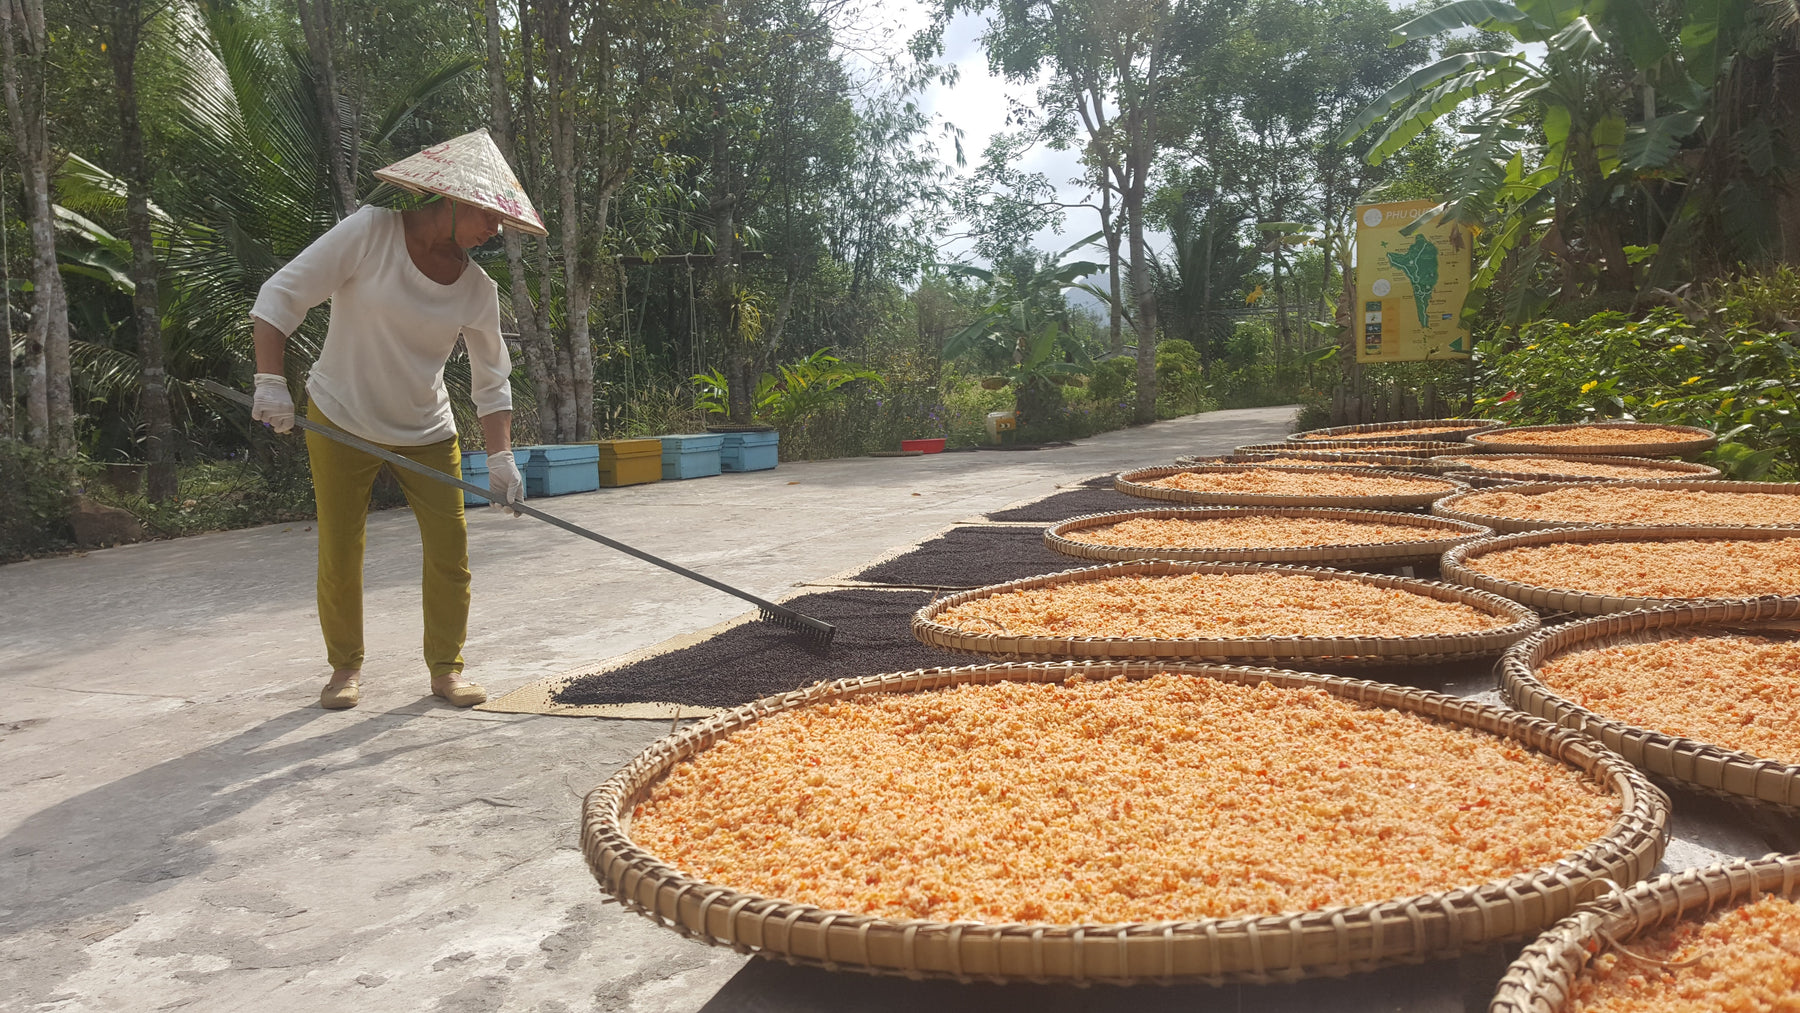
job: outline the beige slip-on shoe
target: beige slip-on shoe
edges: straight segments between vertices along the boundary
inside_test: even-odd
[[[432,694],[460,708],[468,708],[486,701],[487,695],[485,689],[478,684],[465,681],[458,676],[436,678],[432,680]]]
[[[336,686],[328,684],[320,693],[320,707],[329,710],[340,710],[354,708],[360,701],[360,680],[351,680]]]

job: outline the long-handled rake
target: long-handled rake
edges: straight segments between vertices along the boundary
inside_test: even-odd
[[[829,647],[836,631],[834,626],[731,586],[626,544],[584,528],[538,509],[521,501],[508,505],[521,513],[749,602],[757,607],[763,619],[791,628],[821,647]],[[320,426],[298,415],[294,424],[302,429],[359,449],[390,464],[457,487],[466,492],[490,501],[494,499],[489,490],[405,458],[341,430]],[[253,404],[249,396],[210,380],[204,380],[201,385],[210,392],[244,406]]]

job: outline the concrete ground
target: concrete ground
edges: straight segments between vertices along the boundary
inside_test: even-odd
[[[1484,1001],[1500,971],[1496,956],[1298,988],[1145,990],[964,987],[802,971],[693,943],[603,900],[576,848],[579,797],[665,731],[664,723],[466,713],[432,700],[419,656],[418,549],[409,513],[399,509],[370,518],[364,704],[350,713],[316,708],[324,666],[312,596],[314,537],[307,524],[281,525],[0,566],[0,1008],[28,1010],[257,1010],[630,1011],[987,1009],[1456,1009]],[[785,464],[774,471],[557,498],[552,511],[767,597],[847,568],[952,522],[1093,474],[1280,437],[1292,409],[1217,412],[1106,435],[1059,450]],[[475,594],[467,663],[493,694],[741,613],[742,603],[531,521],[482,511],[471,518]]]

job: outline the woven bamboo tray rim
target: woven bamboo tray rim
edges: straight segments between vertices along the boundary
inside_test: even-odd
[[[1657,542],[1689,539],[1706,540],[1773,540],[1800,537],[1800,526],[1747,528],[1724,526],[1660,526],[1652,527],[1569,528],[1490,536],[1466,542],[1447,550],[1440,563],[1440,572],[1446,581],[1486,591],[1543,610],[1598,615],[1698,602],[1763,597],[1702,595],[1680,598],[1617,596],[1582,590],[1528,584],[1487,574],[1475,568],[1472,560],[1493,552],[1529,546],[1607,542]]]
[[[1461,441],[1472,435],[1502,428],[1507,424],[1497,420],[1450,418],[1355,424],[1297,432],[1287,436],[1288,441],[1305,445],[1327,444],[1337,440],[1358,440],[1374,442],[1384,439],[1409,440],[1406,434],[1422,428],[1467,424],[1461,428],[1418,434],[1432,441],[1452,442]],[[1384,433],[1395,434],[1384,437]]]
[[[1135,497],[1189,505],[1212,506],[1333,507],[1375,509],[1424,509],[1443,497],[1469,488],[1456,480],[1440,475],[1425,476],[1365,467],[1324,467],[1257,465],[1196,465],[1147,468],[1122,473],[1115,480],[1115,490]],[[1256,470],[1353,477],[1382,477],[1421,482],[1436,482],[1448,487],[1449,491],[1375,495],[1320,495],[1215,493],[1166,488],[1145,483],[1181,473],[1245,473]]]
[[[1496,706],[1402,686],[1272,669],[1190,665],[1065,663],[1045,665],[1008,664],[922,670],[821,684],[726,711],[652,744],[583,800],[582,852],[599,884],[625,906],[688,937],[806,966],[964,981],[1269,983],[1352,973],[1449,956],[1494,940],[1521,938],[1570,913],[1602,881],[1633,882],[1648,874],[1660,858],[1667,838],[1668,800],[1641,773],[1592,741],[1541,720]],[[1620,799],[1620,812],[1604,834],[1582,851],[1549,866],[1503,880],[1432,894],[1278,915],[1112,924],[1049,925],[939,922],[891,919],[833,911],[745,893],[687,877],[630,841],[629,812],[667,771],[746,725],[781,711],[864,694],[924,691],[971,683],[1150,677],[1165,672],[1250,685],[1318,689],[1371,708],[1396,709],[1517,741],[1606,783]]]
[[[1506,488],[1511,488],[1526,483],[1520,479],[1496,476],[1491,476],[1475,470],[1471,470],[1458,473],[1460,481],[1469,486],[1472,490],[1483,491]]]
[[[1431,508],[1432,515],[1486,525],[1500,535],[1549,529],[1650,527],[1677,528],[1690,525],[1642,525],[1546,518],[1523,518],[1486,514],[1461,509],[1460,504],[1470,497],[1495,490],[1473,489],[1444,497],[1436,501]],[[1800,495],[1800,483],[1747,482],[1698,479],[1681,480],[1625,481],[1607,483],[1609,489],[1687,490],[1704,492],[1751,493],[1779,495]],[[1594,482],[1533,482],[1504,487],[1505,492],[1528,495],[1572,488],[1593,488]],[[1707,525],[1744,531],[1793,525],[1770,524],[1766,525]]]
[[[1535,676],[1538,669],[1552,658],[1572,650],[1675,636],[1761,630],[1773,633],[1793,633],[1800,624],[1800,597],[1767,597],[1664,607],[1598,617],[1543,630],[1512,646],[1502,660],[1502,693],[1514,707],[1597,739],[1641,769],[1722,796],[1746,799],[1800,812],[1800,765],[1755,756],[1749,753],[1639,727],[1594,712],[1557,694]]]
[[[1636,938],[1680,921],[1703,918],[1713,912],[1734,909],[1771,895],[1793,900],[1800,896],[1800,855],[1771,854],[1758,859],[1748,859],[1673,872],[1588,903],[1543,933],[1509,966],[1490,1005],[1488,1013],[1562,1013],[1578,979],[1594,956],[1605,950],[1605,935],[1627,945]]]
[[[1600,429],[1624,431],[1669,430],[1694,434],[1694,439],[1674,442],[1598,444],[1593,445],[1509,442],[1491,438],[1491,433],[1470,435],[1465,441],[1482,452],[1503,453],[1528,453],[1534,450],[1561,455],[1591,455],[1659,457],[1700,453],[1714,448],[1718,442],[1717,434],[1700,427],[1629,422],[1600,422],[1592,423],[1515,427],[1504,430],[1504,434]],[[1488,439],[1478,438],[1486,434]]]
[[[1492,657],[1539,627],[1538,615],[1529,608],[1493,594],[1439,582],[1318,567],[1261,564],[1146,560],[1116,563],[1043,575],[962,592],[932,602],[916,613],[911,626],[915,637],[931,646],[1006,660],[1100,660],[1175,659],[1233,663],[1350,662],[1427,663]],[[970,633],[938,622],[935,617],[960,604],[999,594],[1121,577],[1161,577],[1187,574],[1277,574],[1347,581],[1412,592],[1438,600],[1467,604],[1508,623],[1488,630],[1401,636],[1332,637],[1328,636],[1218,637],[1211,638],[1067,637]]]
[[[1325,563],[1333,561],[1389,561],[1432,558],[1472,540],[1491,535],[1491,528],[1414,513],[1327,508],[1174,507],[1089,514],[1064,521],[1045,529],[1044,542],[1048,549],[1081,559],[1121,562],[1151,559],[1190,561],[1273,563]],[[1367,542],[1333,545],[1266,547],[1199,547],[1183,548],[1099,545],[1067,538],[1069,532],[1141,518],[1161,520],[1202,520],[1250,516],[1362,521],[1439,529],[1446,537],[1417,542]]]
[[[1346,452],[1298,450],[1289,452],[1277,451],[1209,456],[1178,456],[1174,465],[1181,467],[1227,465],[1267,465],[1287,467],[1332,466],[1351,466],[1429,475],[1454,474],[1459,476],[1468,474],[1473,469],[1462,459],[1476,455],[1447,456],[1423,458],[1360,452]],[[1290,462],[1297,459],[1308,463],[1296,465]],[[1277,460],[1283,460],[1281,465],[1272,464]]]
[[[1482,478],[1500,478],[1524,483],[1563,482],[1622,482],[1680,480],[1701,480],[1719,477],[1721,473],[1716,467],[1693,462],[1595,455],[1496,453],[1476,455],[1459,455],[1463,459],[1477,455],[1479,460],[1532,459],[1563,459],[1585,463],[1627,466],[1653,472],[1667,472],[1668,478],[1572,475],[1484,468],[1464,463],[1458,458],[1449,458],[1469,471],[1458,477],[1473,486]]]
[[[1423,458],[1480,453],[1478,449],[1464,442],[1432,441],[1344,441],[1330,443],[1330,453],[1354,453]],[[1291,453],[1296,450],[1295,444],[1288,442],[1276,442],[1244,445],[1234,448],[1235,454]]]

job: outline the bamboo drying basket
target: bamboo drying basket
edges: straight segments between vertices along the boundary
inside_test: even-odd
[[[1437,442],[1456,442],[1466,440],[1469,436],[1502,428],[1506,423],[1494,420],[1470,419],[1430,419],[1394,422],[1358,424],[1311,430],[1290,434],[1286,440],[1310,445],[1325,444],[1340,440],[1372,442],[1387,440],[1412,441],[1421,439]],[[1464,427],[1438,432],[1415,434],[1417,429],[1459,425]]]
[[[1445,458],[1468,470],[1458,473],[1458,478],[1479,489],[1479,479],[1490,478],[1506,479],[1524,483],[1567,482],[1615,482],[1678,480],[1700,480],[1717,478],[1720,474],[1718,468],[1698,463],[1644,458],[1557,454],[1475,454]],[[1650,474],[1629,478],[1583,475],[1564,475],[1547,472],[1509,471],[1504,468],[1487,468],[1467,463],[1471,457],[1481,461],[1555,458],[1586,463],[1628,466],[1662,474],[1658,476]]]
[[[1175,458],[1175,464],[1182,467],[1228,465],[1300,467],[1346,465],[1430,475],[1451,474],[1462,480],[1472,469],[1462,460],[1469,455],[1422,458],[1364,452],[1338,452],[1301,449],[1287,452],[1274,451],[1213,456],[1183,456]],[[1305,464],[1293,464],[1293,460],[1301,460]]]
[[[685,936],[747,953],[825,969],[965,981],[1091,983],[1268,983],[1351,973],[1451,956],[1494,940],[1524,937],[1567,915],[1603,881],[1633,882],[1652,871],[1666,844],[1668,801],[1641,773],[1588,739],[1503,708],[1400,686],[1269,669],[1171,665],[990,665],[928,670],[839,681],[764,699],[708,719],[654,743],[584,799],[581,849],[600,886],[627,907]],[[1374,708],[1391,708],[1508,738],[1586,772],[1619,794],[1622,810],[1603,837],[1566,860],[1513,878],[1443,892],[1271,916],[1114,924],[993,924],[900,920],[819,909],[689,878],[631,842],[629,814],[667,771],[747,725],[778,712],[859,695],[925,691],[962,684],[1004,681],[1061,682],[1073,676],[1146,678],[1165,672],[1253,685],[1316,689]]]
[[[1489,1007],[1489,1013],[1562,1013],[1583,970],[1613,940],[1628,946],[1635,938],[1684,920],[1701,919],[1712,912],[1733,909],[1774,894],[1790,900],[1800,898],[1800,855],[1770,855],[1755,860],[1748,859],[1671,873],[1586,904],[1538,937],[1508,968]]]
[[[1656,458],[1694,455],[1713,449],[1719,438],[1711,431],[1697,427],[1629,422],[1590,423],[1520,427],[1474,434],[1465,439],[1470,445],[1485,453],[1532,453],[1564,455],[1594,455]],[[1654,443],[1634,443],[1625,441],[1609,444],[1580,444],[1528,443],[1507,439],[1517,433],[1551,433],[1562,431],[1596,429],[1614,431],[1673,430],[1692,434],[1692,439],[1676,442]]]
[[[1211,506],[1282,507],[1328,507],[1385,510],[1426,509],[1440,498],[1469,489],[1466,485],[1441,475],[1427,476],[1362,467],[1326,467],[1247,465],[1197,465],[1140,469],[1120,474],[1115,481],[1116,491],[1140,498],[1191,505]],[[1439,483],[1443,488],[1437,491],[1395,495],[1296,495],[1199,492],[1155,486],[1146,483],[1181,473],[1243,473],[1256,470],[1319,475],[1340,475],[1351,478],[1382,477]]]
[[[914,615],[913,634],[927,645],[1008,661],[1177,659],[1230,664],[1285,664],[1297,662],[1336,667],[1382,664],[1424,664],[1490,659],[1539,627],[1539,618],[1531,609],[1496,595],[1432,581],[1314,567],[1155,560],[1119,563],[1034,577],[962,592],[935,601]],[[959,604],[1003,593],[1121,577],[1158,577],[1197,573],[1292,575],[1355,582],[1406,591],[1440,600],[1466,604],[1509,622],[1489,630],[1410,636],[1327,637],[1321,636],[1156,639],[1137,637],[1077,637],[1021,636],[970,633],[938,622],[936,617]]]
[[[1329,446],[1331,453],[1375,454],[1423,459],[1435,457],[1480,453],[1477,449],[1464,442],[1420,441],[1345,440],[1332,442]],[[1236,448],[1233,453],[1241,455],[1270,453],[1287,454],[1296,451],[1296,444],[1289,442],[1247,444]]]
[[[1045,530],[1044,541],[1048,549],[1082,559],[1115,562],[1155,559],[1191,561],[1329,565],[1352,562],[1390,564],[1433,559],[1458,546],[1491,535],[1491,529],[1469,523],[1407,513],[1318,508],[1266,508],[1200,507],[1137,510],[1085,515],[1053,525]],[[1141,518],[1161,520],[1200,520],[1251,516],[1363,521],[1433,529],[1442,535],[1429,541],[1256,548],[1186,548],[1111,546],[1082,542],[1066,537],[1071,532]]]
[[[1650,527],[1677,528],[1691,525],[1634,525],[1552,518],[1523,518],[1484,514],[1460,508],[1470,496],[1494,491],[1490,489],[1455,493],[1436,501],[1430,510],[1434,515],[1488,526],[1501,535],[1558,528],[1595,528]],[[1627,481],[1607,483],[1608,487],[1622,489],[1685,490],[1702,492],[1751,493],[1778,495],[1800,495],[1800,483],[1749,482],[1690,479],[1645,482]],[[1514,485],[1504,488],[1505,492],[1529,495],[1571,488],[1591,488],[1594,482],[1539,482]],[[1782,524],[1764,525],[1706,525],[1744,530],[1778,527]]]
[[[1472,567],[1471,561],[1491,552],[1545,544],[1682,540],[1686,539],[1767,541],[1800,537],[1800,527],[1776,528],[1750,528],[1712,526],[1664,527],[1551,529],[1471,540],[1446,551],[1439,567],[1444,580],[1485,591],[1543,610],[1589,615],[1597,615],[1720,599],[1716,596],[1697,595],[1683,598],[1626,597],[1566,588],[1543,587],[1485,574]]]
[[[1469,486],[1473,490],[1488,490],[1515,487],[1526,483],[1521,480],[1513,478],[1486,475],[1478,470],[1471,469],[1457,472],[1458,480]]]
[[[1655,731],[1634,727],[1594,712],[1561,697],[1536,678],[1536,671],[1546,662],[1570,650],[1687,636],[1734,633],[1800,634],[1800,597],[1771,597],[1668,607],[1598,617],[1547,629],[1519,642],[1505,654],[1502,664],[1502,693],[1518,709],[1595,738],[1645,772],[1678,781],[1709,794],[1764,803],[1793,813],[1800,812],[1800,766]]]

